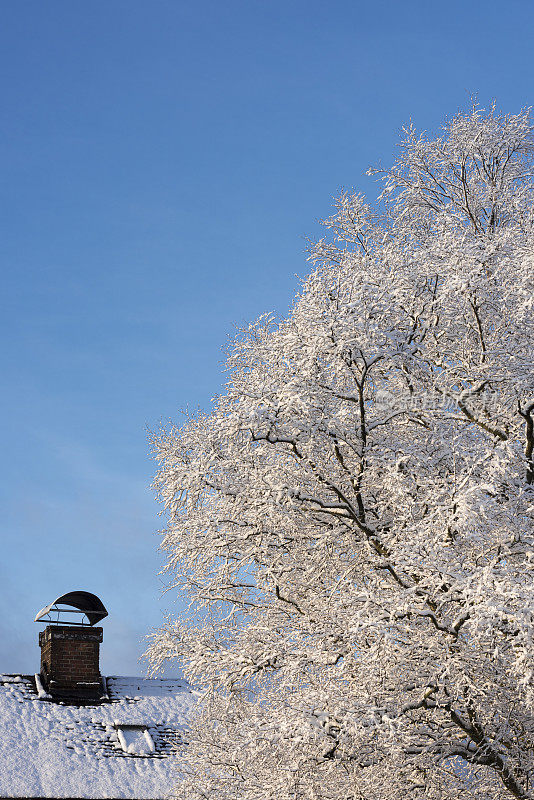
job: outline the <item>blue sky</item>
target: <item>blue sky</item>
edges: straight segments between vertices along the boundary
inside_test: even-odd
[[[306,270],[306,238],[321,235],[317,220],[330,214],[331,200],[342,187],[376,191],[364,173],[369,164],[391,163],[404,121],[432,131],[476,92],[483,105],[494,99],[505,112],[533,103],[534,4],[530,0],[426,2],[297,1],[65,0],[0,2],[1,124],[2,414],[4,426],[1,468],[2,523],[0,672],[34,672],[38,668],[37,625],[31,623],[37,610],[64,592],[80,587],[99,594],[109,610],[101,661],[105,674],[139,674],[144,635],[181,602],[163,593],[156,531],[163,525],[149,487],[153,471],[146,431],[171,418],[179,422],[181,409],[207,408],[224,383],[223,348],[235,329],[265,311],[286,312]]]

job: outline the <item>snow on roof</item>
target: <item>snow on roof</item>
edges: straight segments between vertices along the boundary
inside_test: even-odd
[[[159,800],[169,793],[177,779],[177,763],[173,751],[196,702],[197,693],[183,680],[112,677],[106,678],[109,701],[96,705],[72,705],[54,702],[39,697],[33,676],[0,675],[0,798],[73,798],[87,800]]]

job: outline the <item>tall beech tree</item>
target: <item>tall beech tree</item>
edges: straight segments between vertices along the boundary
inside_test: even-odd
[[[533,524],[534,502],[534,214],[532,168],[533,130],[528,111],[509,116],[476,107],[447,121],[436,139],[406,127],[397,161],[390,170],[371,170],[383,184],[378,203],[369,207],[360,194],[342,193],[325,225],[325,237],[309,250],[313,269],[285,320],[264,317],[236,338],[228,359],[229,383],[212,411],[153,436],[160,470],[155,483],[168,520],[163,540],[170,587],[190,596],[190,614],[169,620],[154,637],[150,653],[155,668],[167,658],[179,658],[190,680],[204,688],[199,717],[193,721],[185,754],[187,777],[176,790],[178,796],[224,800],[371,800],[399,798],[533,798],[534,732]]]

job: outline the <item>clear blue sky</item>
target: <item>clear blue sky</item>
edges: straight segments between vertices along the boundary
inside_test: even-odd
[[[304,237],[320,234],[316,220],[330,214],[331,198],[343,187],[375,191],[364,173],[369,164],[391,162],[402,124],[411,118],[420,128],[433,129],[477,93],[482,104],[495,98],[503,110],[512,112],[534,101],[534,4],[529,0],[363,2],[359,0],[218,0],[214,2],[167,0],[4,0],[0,2],[1,116],[2,414],[0,671],[34,672],[38,667],[36,611],[61,593],[80,587],[97,593],[108,607],[102,665],[106,674],[139,674],[144,635],[172,605],[170,596],[161,597],[157,531],[162,524],[149,488],[152,472],[146,430],[188,408],[207,407],[223,385],[222,349],[234,328],[268,310],[285,313],[306,269]]]

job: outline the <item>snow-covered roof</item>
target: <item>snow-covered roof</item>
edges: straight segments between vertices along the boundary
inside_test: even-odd
[[[176,741],[183,731],[196,700],[196,692],[183,680],[122,677],[110,677],[106,679],[109,700],[96,705],[74,705],[52,702],[39,692],[33,676],[0,675],[0,798],[80,798],[84,800],[162,800],[177,782],[178,765],[173,753]]]

